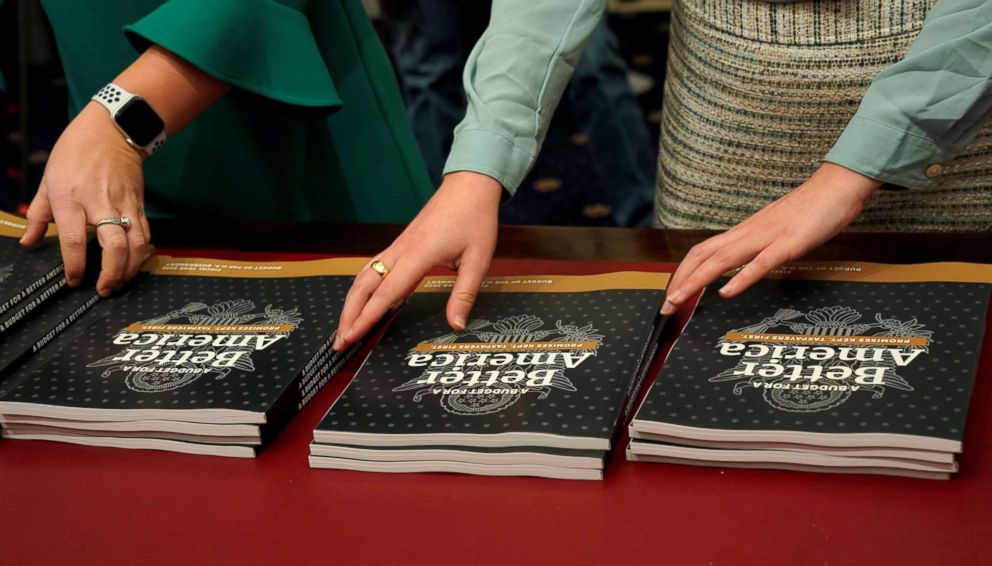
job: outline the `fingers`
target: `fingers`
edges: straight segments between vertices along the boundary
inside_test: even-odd
[[[27,212],[27,227],[25,233],[19,242],[26,247],[31,247],[37,244],[45,235],[48,228],[48,224],[54,220],[50,204],[48,198],[47,189],[43,178],[37,193],[31,203]]]
[[[127,230],[122,226],[107,224],[96,228],[97,239],[102,250],[101,270],[96,287],[97,292],[104,297],[108,296],[125,282],[129,260],[129,240]],[[102,219],[115,217],[120,215],[113,212],[108,213],[100,213],[92,218],[94,223]]]
[[[727,250],[745,240],[746,231],[732,230],[706,240],[694,246],[679,265],[667,287],[668,292],[660,313],[667,316],[674,313],[680,305],[702,287],[691,290],[686,286],[686,282],[691,279],[699,268],[711,260],[715,254],[722,253],[720,260],[729,261]],[[730,267],[738,267],[739,263]]]
[[[340,317],[334,345],[334,349],[340,351],[346,348],[344,337],[351,328],[370,298],[382,281],[382,277],[367,266],[358,273],[346,297]]]
[[[66,204],[53,212],[54,219],[59,226],[59,238],[61,253],[68,285],[74,287],[79,285],[82,281],[85,273],[87,240],[86,227],[86,215],[82,207],[70,204]]]
[[[781,247],[773,245],[763,250],[726,284],[719,292],[722,297],[729,298],[739,295],[769,272],[790,259],[790,254]]]
[[[396,260],[387,276],[382,278],[370,269],[366,268],[359,274],[353,287],[354,300],[350,291],[346,302],[353,299],[354,303],[349,306],[348,318],[342,313],[342,323],[333,349],[340,351],[355,343],[369,332],[376,323],[390,310],[401,304],[413,291],[422,279],[431,269],[433,265],[413,260]],[[371,272],[372,276],[381,279],[378,283],[368,281],[369,276],[364,272]],[[350,318],[360,305],[360,311],[354,319]],[[389,265],[389,260],[383,257],[382,261]]]
[[[124,281],[129,280],[135,276],[143,262],[146,248],[150,241],[146,228],[147,224],[143,211],[135,208],[129,211],[125,211],[124,215],[132,220],[131,226],[126,230],[126,234],[128,242],[128,255]]]
[[[488,269],[491,255],[473,250],[467,252],[459,266],[457,276],[446,309],[446,316],[449,324],[453,329],[460,331],[465,330],[470,312],[474,304],[484,277]]]
[[[698,292],[718,278],[724,273],[748,262],[761,251],[760,245],[745,240],[741,240],[718,250],[712,254],[708,260],[701,265],[685,279],[678,291],[683,295],[679,299],[687,298]]]

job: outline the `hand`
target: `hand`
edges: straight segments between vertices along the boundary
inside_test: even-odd
[[[838,165],[825,163],[806,182],[724,233],[708,239],[693,247],[679,266],[668,287],[668,294],[661,313],[669,316],[691,296],[726,272],[746,264],[719,292],[724,299],[736,296],[777,266],[800,257],[840,232],[860,214],[866,200],[881,183]]]
[[[113,124],[106,110],[94,102],[90,102],[63,132],[52,151],[37,193],[27,212],[28,226],[21,243],[29,247],[38,243],[44,235],[49,222],[56,221],[67,281],[70,286],[79,286],[85,273],[87,233],[85,228],[103,219],[125,216],[133,222],[129,228],[106,224],[97,229],[97,239],[103,250],[101,270],[96,289],[103,296],[109,295],[137,273],[147,249],[150,232],[143,208],[143,156],[128,144]]]
[[[341,351],[359,340],[390,310],[402,304],[428,272],[438,265],[457,271],[458,275],[446,308],[446,319],[454,330],[463,330],[495,249],[498,221],[498,210],[502,188],[498,182],[488,176],[471,172],[457,172],[446,175],[440,188],[406,229],[387,249],[377,256],[390,270],[388,277],[382,278],[370,269],[363,269],[357,276],[347,296],[340,319],[334,350]]]

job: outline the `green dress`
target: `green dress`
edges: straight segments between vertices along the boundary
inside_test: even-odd
[[[434,190],[415,143],[389,61],[359,0],[42,0],[52,26],[68,82],[70,115],[78,113],[93,94],[130,64],[142,49],[154,43],[185,59],[208,74],[235,87],[229,94],[205,111],[145,162],[146,206],[149,216],[172,216],[203,220],[220,217],[256,220],[323,220],[400,223],[411,219]]]

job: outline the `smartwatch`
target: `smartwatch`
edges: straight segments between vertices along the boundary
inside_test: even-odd
[[[164,122],[151,106],[140,96],[130,92],[116,84],[110,83],[97,92],[92,98],[107,109],[115,125],[124,135],[128,144],[137,149],[144,151],[149,156],[159,149],[166,139],[165,126]]]

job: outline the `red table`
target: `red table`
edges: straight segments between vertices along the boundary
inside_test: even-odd
[[[881,477],[695,467],[630,463],[617,451],[602,482],[432,474],[379,474],[309,469],[306,461],[313,428],[349,380],[357,362],[333,380],[255,461],[21,441],[0,441],[0,564],[111,564],[494,563],[851,564],[992,564],[992,420],[990,414],[992,351],[986,341],[966,434],[960,475],[948,482]],[[511,229],[498,256],[598,257],[625,237],[631,246],[610,252],[625,264],[500,261],[493,272],[594,272],[622,268],[664,270],[700,235],[607,231],[611,243],[596,244],[603,233],[587,234],[584,248],[565,232],[534,230],[531,235]],[[396,231],[392,229],[355,243],[334,242],[338,249],[374,251]],[[949,252],[946,243],[932,251],[965,260],[989,252],[973,247]],[[859,245],[857,237],[828,247],[820,254],[852,253]],[[546,253],[557,237],[568,239],[568,247]],[[274,254],[240,254],[225,257],[271,259]],[[669,260],[669,264],[626,263],[628,259]],[[881,259],[862,249],[853,259]],[[180,236],[165,241],[186,243]],[[676,333],[668,330],[668,345]]]

